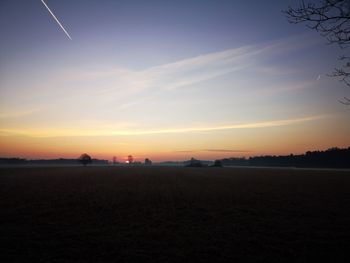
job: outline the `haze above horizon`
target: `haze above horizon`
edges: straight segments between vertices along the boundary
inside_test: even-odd
[[[347,148],[350,144],[349,108],[337,102],[348,92],[343,84],[327,76],[338,63],[337,58],[342,52],[338,47],[330,45],[316,32],[311,31],[303,25],[290,25],[281,10],[297,3],[289,0],[277,1],[103,1],[72,1],[44,0],[51,12],[47,10],[41,0],[25,1],[1,1],[0,6],[0,32],[3,37],[0,43],[0,157],[49,158],[62,157],[75,158],[85,151],[97,158],[110,160],[112,156],[125,157],[130,154],[140,159],[149,158],[155,161],[188,159],[193,156],[199,159],[214,159],[255,155],[301,153],[310,150],[324,150],[334,146]]]

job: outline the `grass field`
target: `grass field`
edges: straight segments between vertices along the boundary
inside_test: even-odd
[[[0,168],[0,262],[190,262],[231,262],[235,261],[256,262],[309,262],[322,259],[331,262],[349,262],[350,250],[350,171],[328,171],[279,169],[215,168],[150,167],[68,167],[42,168]]]

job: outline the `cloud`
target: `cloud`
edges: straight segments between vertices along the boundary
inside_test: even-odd
[[[253,152],[249,150],[243,150],[225,149],[202,149],[200,150],[183,150],[175,151],[173,152],[180,153],[189,153],[206,152],[211,152],[228,153],[242,153]]]
[[[269,59],[273,56],[283,55],[290,52],[317,44],[319,41],[309,35],[301,35],[278,40],[262,44],[248,45],[241,47],[218,51],[200,55],[173,62],[151,67],[141,70],[135,70],[119,68],[111,69],[106,69],[104,73],[100,71],[97,73],[91,72],[91,76],[100,76],[103,78],[114,76],[115,80],[112,86],[98,91],[100,97],[110,102],[117,100],[123,101],[128,100],[126,103],[120,103],[119,109],[124,109],[129,107],[129,105],[135,105],[143,102],[143,99],[134,98],[135,94],[139,96],[141,92],[153,93],[147,97],[157,97],[159,93],[171,91],[197,84],[218,77],[247,69],[251,71],[254,69],[264,73],[276,75],[282,75],[295,74],[296,71],[287,68],[267,66],[264,60]]]
[[[226,130],[243,129],[254,129],[275,127],[284,126],[307,122],[318,120],[327,117],[324,115],[317,116],[310,116],[299,118],[258,122],[241,124],[221,125],[217,125],[198,127],[174,128],[142,130],[138,129],[130,130],[123,130],[101,129],[98,130],[94,129],[74,130],[70,129],[55,129],[51,130],[47,129],[33,130],[28,130],[20,129],[22,130],[8,129],[0,129],[0,133],[18,135],[23,135],[33,137],[66,137],[99,136],[136,136],[145,135],[168,134],[186,133],[205,132],[213,132]]]
[[[116,80],[114,84],[115,88],[110,88],[103,93],[109,96],[112,94],[119,94],[121,90],[120,87],[128,91],[128,94],[138,93],[142,91],[166,91],[173,90],[205,81],[230,73],[239,71],[247,68],[254,63],[254,59],[253,55],[256,51],[254,47],[248,46],[246,47],[236,48],[202,55],[195,57],[182,60],[171,63],[160,65],[137,71],[127,70],[128,69],[120,70],[115,75]]]
[[[222,152],[226,153],[224,152],[238,153],[242,153],[251,152],[251,150],[239,150],[223,149],[205,149],[200,151],[215,152]]]
[[[74,104],[82,101],[96,105],[101,109],[117,110],[125,111],[132,107],[142,104],[154,98],[162,98],[165,93],[169,93],[196,85],[224,75],[246,71],[252,72],[256,70],[263,73],[276,75],[283,74],[290,74],[291,70],[284,67],[270,67],[266,60],[270,61],[272,57],[283,55],[293,51],[314,45],[316,42],[314,37],[302,35],[273,41],[206,53],[172,62],[137,70],[126,68],[121,66],[109,67],[99,67],[73,68],[65,69],[55,72],[56,76],[52,76],[38,84],[44,90],[48,87],[54,87],[57,94],[54,99],[59,100],[58,104],[64,102]],[[50,105],[40,105],[50,109]],[[237,81],[241,78],[237,74]]]
[[[144,130],[124,127],[110,128],[108,124],[121,122],[126,119],[131,122],[143,122],[145,118],[137,119],[136,114],[150,116],[151,121],[167,118],[181,119],[182,111],[186,98],[190,98],[191,104],[185,105],[189,117],[198,115],[196,102],[202,99],[207,94],[205,90],[197,96],[187,96],[180,92],[175,92],[187,88],[200,89],[201,87],[195,85],[223,75],[262,68],[270,74],[290,74],[277,67],[269,67],[265,60],[280,54],[314,45],[316,39],[305,36],[299,36],[266,43],[251,45],[208,53],[160,65],[150,67],[140,70],[134,70],[121,67],[96,68],[92,69],[63,69],[53,73],[57,76],[48,76],[44,79],[40,78],[38,86],[42,88],[34,91],[35,97],[30,99],[41,109],[40,121],[44,129],[32,130],[20,130],[6,129],[11,133],[24,133],[30,136],[75,136],[132,135],[196,132],[207,132],[221,130],[248,128],[257,128],[262,125],[278,125],[278,120],[272,123],[260,123],[225,125],[213,125],[201,127],[194,127]],[[255,97],[261,98],[264,94],[297,89],[302,89],[308,85],[295,85],[291,83],[280,88],[268,86],[264,89],[264,83],[259,83],[259,89],[252,88]],[[80,127],[80,131],[69,129],[68,123],[73,120],[76,125],[83,115],[102,122],[93,129],[84,129],[78,125],[73,127]],[[0,112],[0,119],[21,117],[29,115],[39,110],[35,109],[15,112]],[[170,117],[164,105],[168,106],[176,101],[179,112],[172,111]],[[18,101],[27,101],[28,97],[26,93],[12,95]],[[50,124],[56,125],[58,121],[65,124],[67,128],[54,129]],[[236,74],[237,78],[232,81],[232,86],[239,85],[240,74]],[[233,98],[233,103],[240,100],[239,93]],[[223,98],[226,94],[224,88],[218,97]],[[26,94],[22,100],[17,98]],[[223,81],[217,80],[219,86]],[[208,101],[213,98],[207,95]],[[249,89],[244,91],[246,95]],[[217,110],[221,110],[219,104]],[[17,127],[22,126],[20,122]]]
[[[180,150],[176,151],[172,151],[175,153],[192,153],[199,152],[199,150]]]
[[[289,92],[293,92],[299,90],[303,90],[317,87],[317,85],[316,81],[312,80],[308,80],[304,81],[291,83],[286,83],[282,85],[280,84],[271,85],[266,87],[267,86],[260,86],[258,90],[254,90],[252,95],[255,95],[256,98],[259,99],[263,96],[271,95],[279,93]]]
[[[19,111],[7,112],[0,112],[0,119],[4,119],[17,118],[27,116],[39,111],[39,109],[35,108],[33,109],[23,110]]]

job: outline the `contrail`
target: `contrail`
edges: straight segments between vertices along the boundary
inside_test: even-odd
[[[65,29],[63,26],[56,17],[44,1],[45,0],[41,0],[41,1],[47,9],[49,12],[53,17],[59,25],[66,35],[67,35],[70,40],[72,40],[72,39],[69,34]]]

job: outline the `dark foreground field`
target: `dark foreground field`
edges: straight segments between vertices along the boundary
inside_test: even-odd
[[[0,168],[0,262],[194,262],[232,262],[236,260],[250,262],[309,262],[322,259],[331,262],[349,262],[350,248],[350,172],[291,170],[283,169],[204,168],[126,167],[71,167],[67,168]]]

